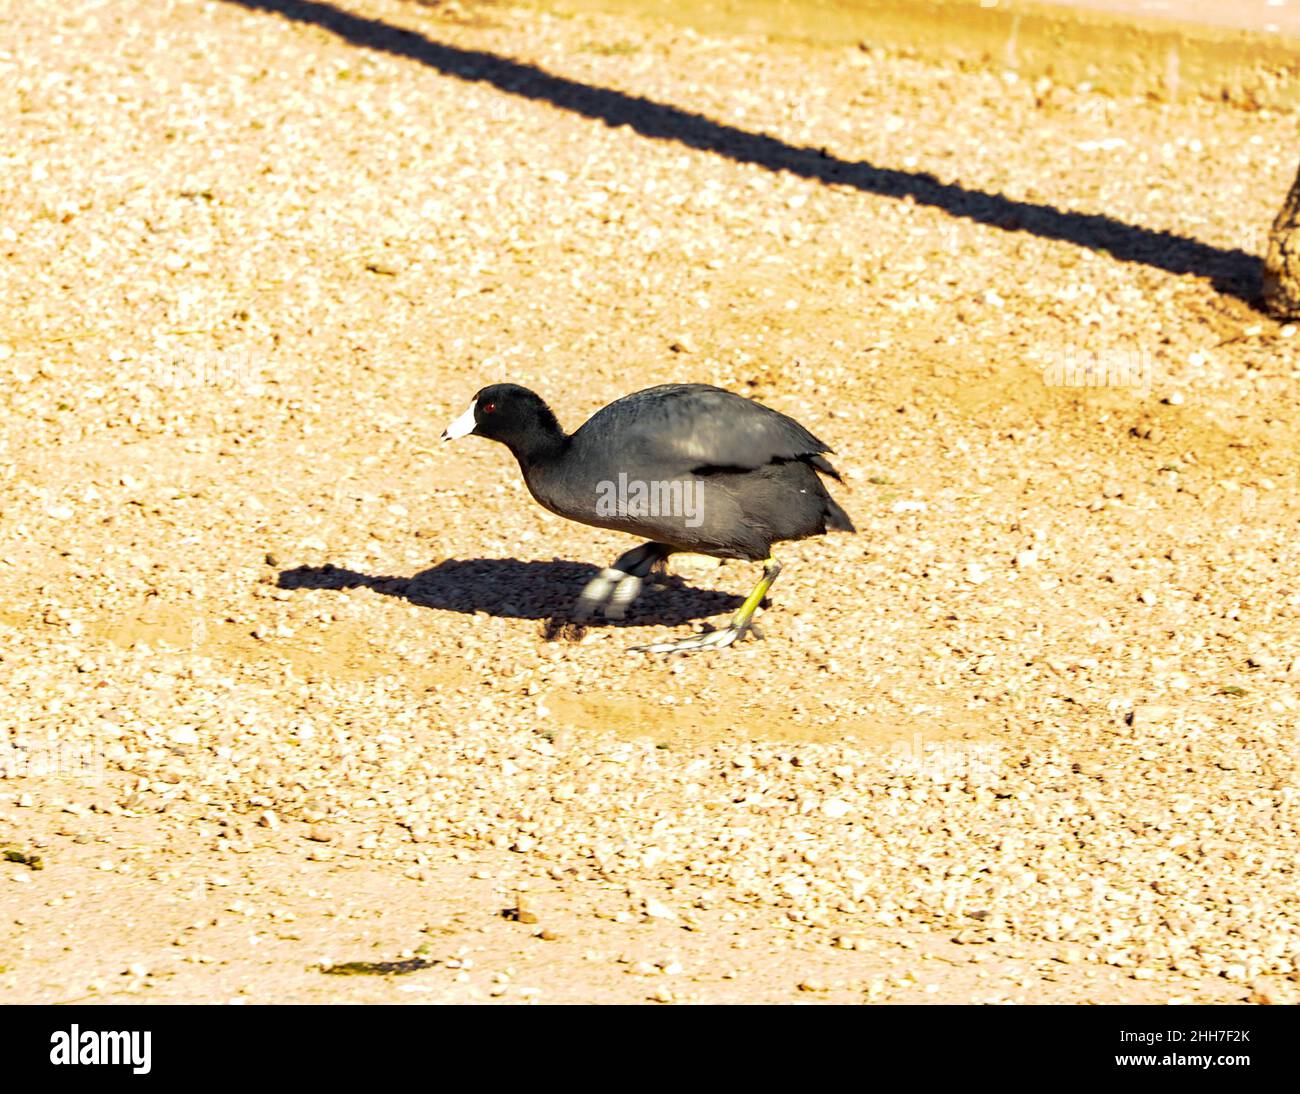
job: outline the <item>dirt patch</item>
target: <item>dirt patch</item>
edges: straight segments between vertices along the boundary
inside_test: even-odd
[[[535,5],[549,10],[618,13],[662,19],[709,34],[748,34],[828,46],[860,44],[901,51],[939,63],[1001,67],[1025,79],[1087,85],[1114,94],[1148,94],[1159,97],[1206,96],[1249,108],[1293,108],[1300,100],[1296,77],[1300,70],[1300,27],[1288,13],[1262,9],[1248,14],[1235,4],[1230,16],[1216,4],[1181,3],[1173,10],[1150,14],[1129,3],[1042,4],[1020,0],[992,5],[973,0],[875,0],[868,3],[845,3],[838,0],[708,0],[679,3],[674,0],[534,0]]]

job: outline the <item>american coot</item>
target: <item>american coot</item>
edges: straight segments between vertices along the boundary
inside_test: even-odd
[[[762,562],[764,574],[726,628],[676,641],[635,647],[648,652],[679,652],[728,646],[749,631],[753,615],[781,569],[772,552],[772,543],[820,535],[831,529],[853,531],[852,521],[824,488],[818,473],[841,479],[823,455],[831,449],[790,417],[723,389],[703,384],[667,384],[627,395],[600,410],[572,435],[566,434],[545,402],[536,393],[515,384],[497,384],[479,390],[467,411],[443,432],[444,441],[472,434],[500,441],[515,455],[531,495],[546,508],[569,519],[651,539],[623,555],[588,584],[579,600],[575,615],[584,620],[601,608],[608,616],[621,617],[640,590],[643,578],[675,551]]]

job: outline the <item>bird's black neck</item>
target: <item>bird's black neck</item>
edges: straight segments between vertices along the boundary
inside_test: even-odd
[[[540,413],[523,428],[505,441],[526,474],[531,467],[552,462],[562,456],[569,446],[570,439],[548,407],[542,406]]]

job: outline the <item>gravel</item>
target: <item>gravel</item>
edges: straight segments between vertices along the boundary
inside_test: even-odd
[[[528,94],[515,93],[233,3],[78,3],[15,9],[0,66],[5,145],[0,412],[0,679],[4,692],[0,836],[45,867],[0,862],[0,913],[20,921],[0,982],[6,1001],[143,991],[201,1000],[237,993],[222,971],[258,920],[276,959],[239,982],[248,998],[378,998],[369,978],[297,973],[413,885],[423,906],[478,893],[436,939],[440,967],[384,979],[456,998],[565,998],[844,1000],[1292,1000],[1300,973],[1296,748],[1300,575],[1296,548],[1297,340],[1221,284],[934,207],[653,138]],[[650,22],[479,4],[349,0],[349,11],[835,156],[1199,240],[1232,269],[1258,254],[1293,169],[1294,117],[1212,103],[1127,100],[883,54],[700,35]],[[559,521],[531,503],[507,454],[488,444],[438,448],[437,432],[484,383],[507,379],[538,389],[570,427],[621,393],[659,382],[701,380],[760,397],[833,443],[859,533],[788,546],[761,643],[666,662],[626,651],[726,615],[754,577],[742,566],[682,567],[618,623],[548,642],[544,623],[629,541]],[[543,932],[551,958],[534,967],[468,954],[489,930]],[[1121,366],[1143,383],[1103,388],[1053,385],[1062,368]],[[71,957],[55,931],[127,915]],[[195,950],[185,915],[243,930]],[[982,951],[1015,974],[997,991],[978,976]],[[375,953],[327,953],[329,967]]]

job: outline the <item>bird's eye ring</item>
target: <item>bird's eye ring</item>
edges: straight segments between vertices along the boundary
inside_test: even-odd
[[[480,409],[483,414],[491,414],[495,412],[496,408],[496,404],[493,402],[489,402],[481,404]]]

